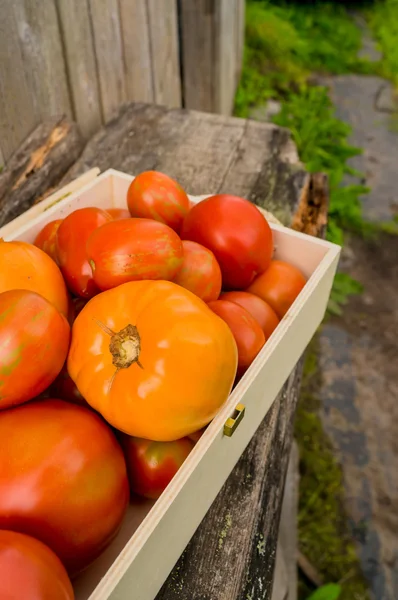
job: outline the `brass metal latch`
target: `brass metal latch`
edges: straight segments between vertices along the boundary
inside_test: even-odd
[[[239,403],[236,407],[232,417],[230,417],[225,421],[223,432],[225,436],[231,437],[244,417],[245,411],[245,407],[243,404]]]

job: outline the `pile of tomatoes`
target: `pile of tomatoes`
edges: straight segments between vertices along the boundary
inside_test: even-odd
[[[144,172],[135,178],[128,189],[126,209],[88,207],[76,210],[63,219],[48,223],[38,234],[34,243],[0,241],[0,436],[2,447],[0,466],[0,597],[74,598],[69,578],[83,570],[104,550],[118,532],[132,492],[155,500],[164,490],[228,396],[234,384],[244,374],[303,287],[306,279],[295,267],[273,258],[273,232],[257,207],[242,198],[220,194],[193,205],[179,183],[158,172]]]

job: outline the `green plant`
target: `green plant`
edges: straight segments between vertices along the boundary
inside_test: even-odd
[[[336,584],[328,584],[319,588],[313,593],[309,596],[307,600],[338,600],[341,594],[342,589],[340,585]]]
[[[363,292],[363,288],[362,284],[354,279],[346,273],[338,272],[335,276],[327,308],[329,314],[340,316],[342,313],[342,306],[346,305],[350,296],[359,294]]]
[[[396,87],[398,85],[398,47],[397,43],[398,35],[398,0],[377,0],[371,8],[367,10],[366,14],[370,25],[378,41],[383,54],[382,63],[382,74],[386,77],[392,80]]]

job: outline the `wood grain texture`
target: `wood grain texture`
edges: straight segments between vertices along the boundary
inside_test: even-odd
[[[155,103],[173,107],[181,107],[181,88],[177,12],[177,0],[147,0],[151,59],[153,77],[154,99]]]
[[[123,48],[122,35],[118,0],[89,0],[90,15],[94,37],[94,44],[98,73],[102,114],[102,118],[106,122],[119,105],[127,100]]]
[[[243,62],[244,45],[245,31],[245,0],[236,0],[236,9],[237,13],[236,20],[236,63],[235,67],[236,81],[236,86],[238,86],[240,79],[242,70]]]
[[[0,0],[0,137],[3,157],[6,162],[16,149],[39,122],[39,116],[35,110],[32,90],[26,75],[16,19],[13,10],[13,0]]]
[[[57,4],[68,75],[72,96],[74,115],[85,138],[89,137],[101,126],[101,106],[92,28],[89,10],[88,0],[57,0]]]
[[[238,15],[236,0],[217,0],[215,14],[215,52],[214,59],[215,63],[214,70],[215,83],[214,90],[214,108],[215,112],[226,115],[232,114],[236,87],[236,65],[237,61],[236,50],[238,45],[236,24]]]

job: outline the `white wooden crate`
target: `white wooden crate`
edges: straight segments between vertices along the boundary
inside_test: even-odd
[[[307,284],[251,366],[232,393],[161,497],[156,502],[141,500],[131,505],[119,534],[107,550],[75,582],[76,600],[150,600],[154,598],[209,508],[225,481],[272,404],[323,318],[339,257],[341,247],[271,223],[275,245],[275,257],[289,262],[299,268],[308,279]],[[94,170],[63,190],[37,205],[1,229],[0,236],[7,240],[17,239],[32,242],[47,221],[64,217],[76,209],[89,206],[106,207],[126,207],[126,194],[133,177],[114,170],[109,170],[98,176],[98,170]],[[231,438],[223,435],[223,425],[240,402],[246,407],[245,415]],[[190,197],[194,201],[200,201],[204,197]]]

